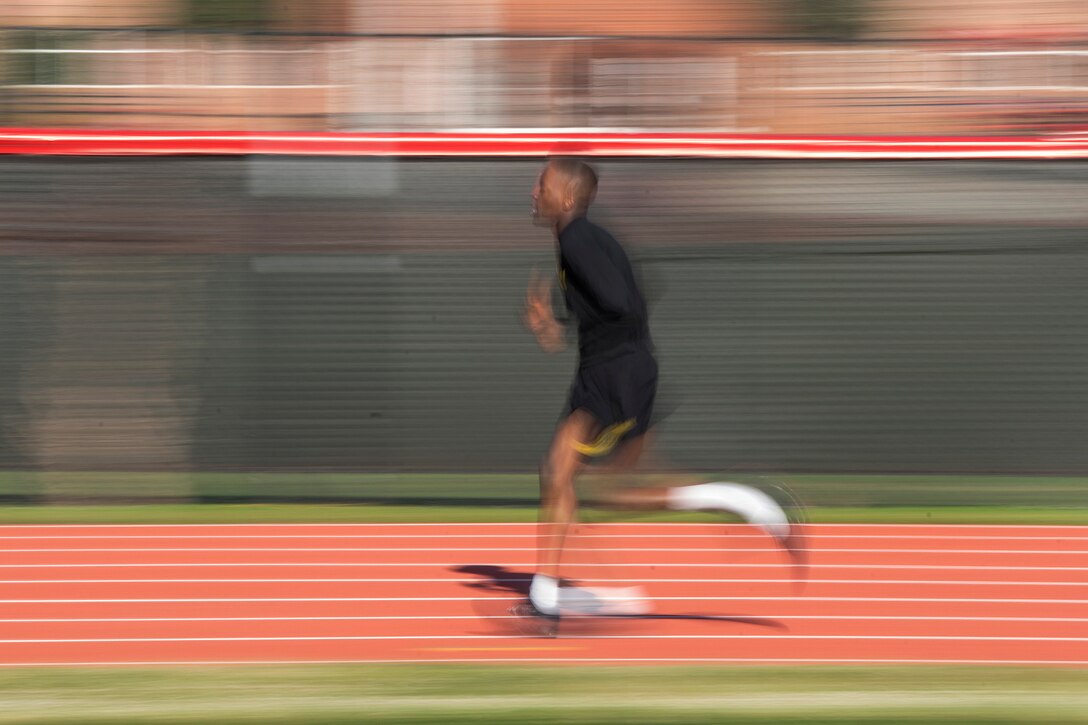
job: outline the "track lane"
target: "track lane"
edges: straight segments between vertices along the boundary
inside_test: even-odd
[[[513,636],[504,610],[523,591],[533,567],[533,526],[524,524],[0,527],[0,665],[65,663],[504,660],[515,661],[958,661],[1085,663],[1088,659],[1088,532],[1084,527],[810,526],[810,579],[800,594],[789,578],[789,560],[762,535],[743,525],[675,524],[601,524],[584,527],[570,554],[571,574],[598,583],[643,583],[661,615],[726,615],[724,622],[691,619],[579,620],[565,622],[559,640]]]

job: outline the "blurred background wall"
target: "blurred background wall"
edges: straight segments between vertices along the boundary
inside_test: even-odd
[[[305,473],[522,472],[529,481],[562,403],[574,359],[543,357],[517,321],[528,269],[552,264],[549,236],[528,225],[528,198],[537,160],[258,158],[2,158],[0,170],[0,496],[53,500],[121,494],[189,497],[198,484],[148,473],[298,473],[279,493],[299,497],[315,490]],[[555,128],[700,130],[792,134],[1025,134],[1083,132],[1088,126],[1088,6],[1081,0],[984,0],[952,6],[929,0],[685,0],[645,7],[605,0],[542,4],[516,0],[313,2],[222,0],[94,2],[0,2],[0,122],[7,126],[320,131]],[[663,449],[676,464],[703,470],[1085,474],[1088,400],[1086,257],[1088,166],[1083,162],[609,160],[604,161],[596,216],[632,247],[653,304],[654,328],[663,363]],[[838,492],[826,502],[924,501],[933,491]],[[263,496],[268,480],[235,488],[241,497]],[[985,502],[1008,502],[1008,492],[987,491]],[[368,495],[351,479],[345,495]]]
[[[1088,6],[1076,0],[986,0],[952,7],[927,0],[779,0],[767,3],[685,0],[631,9],[611,0],[543,4],[514,0],[295,3],[270,0],[212,0],[42,3],[10,0],[0,8],[4,124],[28,125],[279,130],[428,129],[529,127],[691,128],[778,133],[1029,133],[1084,128],[1088,85]]]
[[[5,159],[0,162],[0,321],[3,346],[0,470],[532,472],[560,411],[575,359],[542,354],[518,320],[529,269],[553,264],[552,239],[528,223],[528,192],[539,167],[536,160],[378,160],[256,157],[209,159]],[[594,216],[631,247],[652,303],[653,327],[662,363],[663,449],[675,464],[702,470],[730,467],[811,472],[1079,473],[1088,470],[1084,438],[1088,397],[1088,297],[1084,163],[1002,162],[622,161],[601,161],[602,186]]]

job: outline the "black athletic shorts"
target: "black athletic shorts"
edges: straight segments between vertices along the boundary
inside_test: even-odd
[[[650,351],[638,351],[587,366],[579,367],[570,390],[567,415],[579,409],[587,410],[601,426],[595,441],[581,445],[578,450],[586,456],[604,456],[611,452],[617,443],[624,439],[645,433],[650,426],[657,386],[658,367],[655,359]]]

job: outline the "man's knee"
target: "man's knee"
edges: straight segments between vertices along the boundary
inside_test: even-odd
[[[553,448],[540,464],[540,479],[541,493],[551,495],[559,494],[573,490],[574,479],[580,466],[580,461],[568,452]]]

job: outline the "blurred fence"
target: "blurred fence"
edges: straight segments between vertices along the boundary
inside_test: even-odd
[[[541,354],[517,320],[529,268],[552,265],[552,240],[528,220],[528,191],[539,167],[536,160],[421,160],[256,157],[116,159],[7,157],[0,167],[0,495],[32,500],[80,500],[112,496],[532,499],[534,470],[560,411],[574,360]],[[1088,421],[1088,216],[1086,163],[927,161],[908,162],[604,160],[596,217],[632,248],[653,305],[653,329],[662,359],[662,448],[673,463],[697,470],[1086,474]],[[1039,502],[1040,489],[862,488],[825,490],[823,503],[1083,502],[1084,491],[1074,487]],[[467,474],[422,480],[397,473]]]
[[[632,37],[390,36],[190,33],[180,31],[21,29],[0,30],[0,121],[8,125],[267,130],[336,130],[566,127],[735,130],[780,133],[1034,133],[1088,128],[1088,46],[959,41],[876,41],[834,44],[793,41]]]

